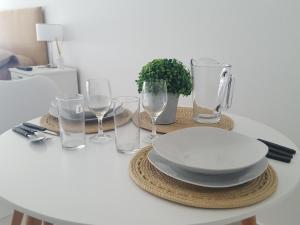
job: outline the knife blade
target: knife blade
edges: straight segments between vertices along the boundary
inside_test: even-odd
[[[59,136],[59,133],[52,131],[51,131],[44,127],[34,124],[26,122],[22,124],[25,126],[36,130],[38,130],[45,133],[57,136]]]

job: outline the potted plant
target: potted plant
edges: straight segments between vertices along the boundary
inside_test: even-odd
[[[176,113],[177,109],[178,101],[180,94],[187,96],[191,94],[192,88],[192,78],[190,73],[183,64],[183,63],[175,59],[155,59],[150,62],[143,66],[143,67],[136,82],[138,86],[138,92],[141,93],[144,81],[149,81],[154,80],[161,79],[165,80],[167,84],[168,96],[168,101],[166,107],[164,111],[157,119],[157,124],[168,124],[176,122]]]

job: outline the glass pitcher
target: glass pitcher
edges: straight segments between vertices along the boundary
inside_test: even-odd
[[[216,60],[205,58],[200,59],[191,59],[191,69],[193,80],[193,119],[200,123],[218,123],[220,120],[222,112],[230,108],[232,104],[233,93],[234,87],[234,79],[231,73],[231,65],[218,63]]]

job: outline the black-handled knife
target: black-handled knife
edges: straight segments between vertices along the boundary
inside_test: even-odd
[[[29,128],[36,129],[34,130],[42,131],[42,132],[57,136],[59,136],[59,133],[58,133],[51,131],[44,127],[42,127],[38,125],[26,122],[24,123],[23,124],[23,125]]]

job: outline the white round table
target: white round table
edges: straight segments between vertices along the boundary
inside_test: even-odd
[[[140,189],[130,178],[128,172],[128,166],[132,155],[121,154],[116,151],[113,142],[104,145],[91,143],[88,139],[86,150],[70,152],[61,150],[60,138],[56,137],[44,144],[31,144],[27,139],[9,130],[0,136],[0,175],[1,179],[0,192],[0,197],[8,202],[17,210],[51,223],[64,224],[74,224],[97,225],[101,224],[118,225],[133,225],[137,224],[150,225],[186,225],[190,224],[223,225],[250,217],[263,208],[273,204],[277,204],[297,186],[300,179],[300,157],[297,153],[290,164],[272,160],[268,160],[275,169],[278,175],[279,183],[277,191],[267,200],[249,207],[235,209],[219,210],[192,208],[170,202],[154,196]],[[296,149],[295,145],[286,137],[277,131],[267,126],[243,117],[231,115],[235,122],[235,131],[257,138],[261,138]],[[141,138],[145,135],[147,131],[141,131]],[[33,121],[38,123],[38,119]]]

